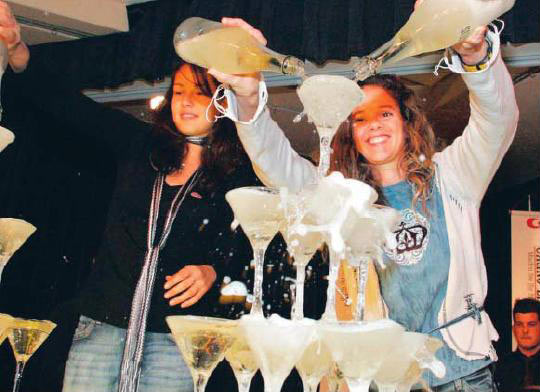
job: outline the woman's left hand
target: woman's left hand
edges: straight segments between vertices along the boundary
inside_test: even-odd
[[[457,44],[452,46],[453,50],[458,53],[464,63],[468,65],[473,65],[478,63],[484,59],[487,55],[488,45],[485,38],[487,31],[487,26],[480,26],[465,40]]]
[[[164,287],[166,291],[164,297],[169,300],[169,306],[180,305],[181,309],[191,306],[199,301],[208,291],[216,280],[216,273],[214,269],[211,265],[187,265],[171,276],[167,276]]]

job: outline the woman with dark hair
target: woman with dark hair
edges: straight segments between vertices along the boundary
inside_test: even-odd
[[[445,61],[451,71],[461,73],[470,93],[470,120],[462,135],[441,152],[435,152],[434,134],[413,93],[397,77],[378,75],[359,83],[365,95],[363,100],[352,112],[347,123],[334,138],[331,169],[340,171],[347,177],[364,181],[378,190],[381,202],[400,211],[403,220],[395,234],[398,245],[395,250],[385,249],[385,269],[377,267],[383,298],[389,310],[389,316],[411,331],[423,332],[442,339],[444,345],[436,354],[446,365],[446,374],[441,380],[428,373],[423,377],[433,391],[495,391],[490,365],[498,359],[491,343],[499,337],[483,307],[487,291],[486,273],[480,243],[479,207],[483,196],[514,136],[517,125],[518,113],[512,80],[499,54],[499,31],[481,27],[466,40],[446,52]],[[212,74],[232,88],[224,93],[228,100],[227,115],[236,121],[239,136],[261,180],[271,186],[285,186],[295,192],[316,181],[317,171],[313,165],[293,151],[287,139],[265,108],[266,88],[260,78],[225,74],[211,69]],[[241,20],[224,18],[223,23],[243,27],[264,43],[260,33]]]
[[[70,88],[62,77],[46,69],[37,56],[30,60],[30,52],[20,38],[18,26],[5,3],[0,2],[0,36],[8,47],[11,67],[20,73],[7,73],[2,84],[2,93],[23,98],[23,102],[60,121],[72,131],[104,143],[113,153],[116,160],[116,177],[105,228],[91,274],[78,300],[80,316],[66,366],[63,391],[67,392],[80,391],[191,391],[193,387],[191,376],[166,326],[165,316],[176,314],[211,315],[225,270],[230,267],[240,268],[250,260],[249,246],[244,236],[231,232],[232,213],[223,195],[232,188],[252,184],[256,181],[231,120],[217,117],[211,99],[219,83],[203,69],[183,62],[173,71],[171,85],[152,125],[139,121],[127,114],[98,104]]]

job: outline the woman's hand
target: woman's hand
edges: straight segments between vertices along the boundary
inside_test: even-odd
[[[464,63],[468,65],[474,65],[482,61],[487,56],[488,45],[485,39],[487,31],[487,26],[482,26],[475,29],[475,31],[465,40],[457,44],[452,46],[452,49],[458,53]]]
[[[259,88],[259,82],[261,79],[261,73],[241,74],[234,75],[226,74],[214,69],[210,69],[209,73],[222,83],[226,84],[234,91],[237,98],[238,106],[238,116],[240,121],[247,121],[251,119],[255,113],[258,106]],[[243,20],[238,18],[222,18],[222,25],[233,27],[239,27],[245,30],[249,33],[262,45],[266,45],[266,40],[261,32],[253,27]]]
[[[191,306],[199,301],[208,291],[216,280],[216,273],[214,269],[211,265],[187,265],[171,276],[167,276],[164,287],[166,291],[164,297],[169,300],[169,306],[180,305],[181,309]]]
[[[12,13],[10,7],[4,2],[0,0],[0,39],[7,48],[9,59],[9,63],[15,72],[22,72],[26,67],[30,57],[28,49],[25,44],[21,39],[20,32],[20,27]]]

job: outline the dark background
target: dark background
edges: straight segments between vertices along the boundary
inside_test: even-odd
[[[113,159],[108,152],[91,140],[81,140],[73,137],[70,129],[29,106],[4,99],[5,113],[3,123],[16,134],[16,141],[0,154],[0,217],[24,218],[38,228],[5,268],[0,285],[0,312],[21,317],[51,319],[60,325],[29,362],[21,391],[53,392],[61,390],[64,364],[78,315],[73,310],[72,300],[92,267],[92,257],[98,244],[115,176]],[[39,45],[35,56],[63,74],[79,89],[111,87],[135,79],[159,80],[169,73],[175,58],[171,43],[172,32],[184,18],[195,15],[217,20],[223,15],[243,17],[263,31],[272,49],[318,62],[328,59],[348,59],[351,55],[362,56],[388,40],[406,20],[414,1],[285,1],[223,1],[158,1],[129,7],[131,32],[64,43]],[[540,177],[505,189],[488,190],[481,212],[483,246],[490,286],[486,307],[501,335],[496,347],[500,355],[510,351],[510,224],[509,209],[527,209],[527,196],[531,194],[532,210],[539,210]],[[540,37],[539,24],[540,6],[537,0],[517,0],[514,8],[505,16],[506,26],[502,39],[514,42],[538,42]],[[274,266],[267,269],[265,292],[272,297],[273,310],[285,314],[289,311],[286,299],[287,286],[279,277],[292,272],[277,244],[266,261]],[[321,312],[321,293],[326,289],[320,277],[325,268],[316,263],[312,280],[308,284],[306,297],[307,315]],[[15,364],[7,341],[0,348],[0,391],[10,391]],[[234,390],[234,380],[221,376],[218,384],[210,382],[209,389]],[[290,382],[288,390],[299,386],[296,378]],[[240,308],[232,308],[229,312],[238,313]],[[244,277],[249,284],[250,273]]]

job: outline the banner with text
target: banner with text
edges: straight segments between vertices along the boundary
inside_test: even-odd
[[[521,211],[511,210],[511,233],[512,255],[512,307],[516,300],[529,297],[540,300],[540,212],[532,211]]]

